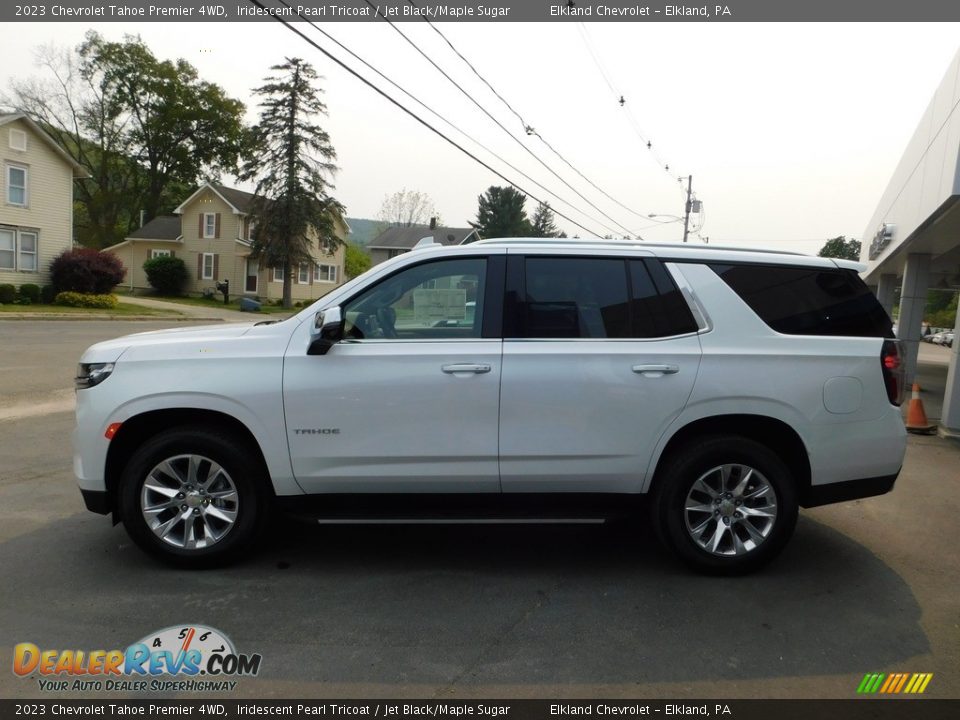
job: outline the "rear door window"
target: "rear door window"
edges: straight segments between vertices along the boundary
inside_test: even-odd
[[[621,259],[527,257],[525,269],[525,298],[523,320],[526,337],[543,338],[630,338],[627,280],[625,264]]]
[[[695,332],[697,328],[684,298],[660,262],[620,258],[527,256],[511,258],[504,323],[505,337],[552,339],[557,338],[608,338],[612,339],[665,337]]]

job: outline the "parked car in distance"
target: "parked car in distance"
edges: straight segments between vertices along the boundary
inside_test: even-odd
[[[777,556],[793,532],[799,509],[890,492],[904,458],[906,436],[899,406],[905,389],[900,347],[886,313],[858,276],[858,263],[793,254],[597,240],[525,239],[483,240],[466,246],[420,248],[382,263],[287,320],[142,333],[96,344],[83,353],[78,370],[74,470],[87,507],[121,522],[140,548],[177,564],[199,566],[235,559],[254,547],[268,513],[291,512],[325,518],[474,519],[479,518],[598,519],[633,515],[652,523],[664,544],[692,567],[709,573],[731,574],[752,571]]]

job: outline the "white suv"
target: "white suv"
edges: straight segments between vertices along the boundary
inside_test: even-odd
[[[888,316],[858,276],[856,263],[790,254],[604,241],[511,239],[415,250],[377,266],[286,321],[142,333],[94,345],[82,357],[78,376],[75,472],[88,509],[118,518],[141,548],[176,562],[199,565],[232,558],[251,545],[268,512],[277,509],[331,518],[605,518],[648,509],[660,536],[683,560],[704,571],[727,573],[750,571],[778,554],[793,531],[799,508],[889,492],[900,470],[907,442],[899,406],[903,390],[901,359]]]

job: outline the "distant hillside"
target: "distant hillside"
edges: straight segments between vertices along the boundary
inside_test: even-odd
[[[346,220],[352,231],[348,237],[349,241],[362,246],[366,247],[373,238],[378,234],[380,229],[384,225],[380,221],[368,219],[347,217]]]

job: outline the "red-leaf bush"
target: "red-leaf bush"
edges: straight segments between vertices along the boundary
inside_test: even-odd
[[[125,271],[117,255],[89,248],[80,248],[65,251],[54,259],[50,267],[50,279],[56,293],[65,292],[73,292],[99,294],[107,294],[124,279]]]

